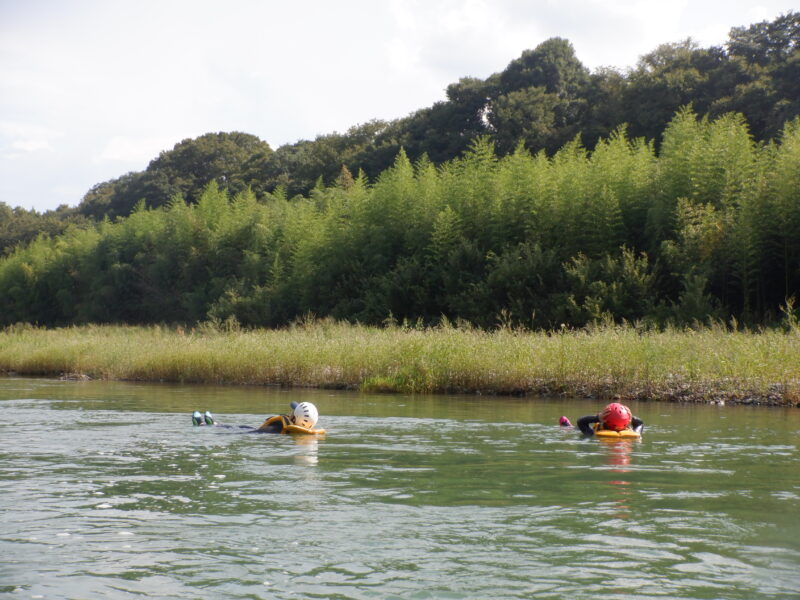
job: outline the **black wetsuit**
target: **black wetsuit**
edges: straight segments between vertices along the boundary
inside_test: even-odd
[[[593,424],[601,422],[598,415],[590,415],[579,418],[576,425],[584,435],[590,436],[594,434]],[[630,427],[632,430],[638,433],[642,432],[644,424],[642,420],[634,416],[631,420]]]
[[[275,415],[265,420],[263,424],[257,427],[246,425],[230,425],[218,423],[213,420],[213,416],[207,411],[204,416],[200,411],[195,411],[192,417],[194,426],[213,426],[228,429],[238,429],[240,433],[272,433],[279,434],[284,432],[286,428],[293,424],[294,416],[284,415]],[[298,406],[298,402],[291,402],[290,405],[293,411]]]
[[[278,434],[282,433],[284,424],[279,420],[272,423],[264,424],[259,427],[255,427],[247,425],[230,425],[218,423],[215,422],[213,426],[228,429],[237,429],[241,433],[273,433]]]

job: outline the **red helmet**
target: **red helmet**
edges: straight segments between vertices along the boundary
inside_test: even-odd
[[[606,428],[616,431],[620,431],[624,429],[630,424],[632,417],[631,411],[625,405],[618,403],[611,403],[603,409],[599,416],[602,425]]]

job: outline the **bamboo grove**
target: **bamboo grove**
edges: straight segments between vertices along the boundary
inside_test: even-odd
[[[540,329],[579,327],[598,320],[658,325],[699,323],[720,319],[755,325],[775,323],[792,305],[800,286],[800,118],[787,123],[778,142],[755,144],[742,117],[732,112],[710,121],[685,108],[670,121],[657,154],[652,143],[629,138],[621,128],[589,153],[575,140],[552,155],[528,153],[523,147],[500,159],[487,138],[476,141],[465,155],[437,167],[425,158],[412,164],[401,151],[393,165],[373,181],[344,171],[333,186],[318,185],[308,196],[289,199],[281,189],[257,198],[249,189],[234,196],[210,183],[196,205],[175,197],[169,206],[150,210],[142,204],[131,216],[85,228],[74,227],[54,238],[43,236],[0,261],[0,321],[5,325],[24,322],[48,325],[83,323],[191,323],[229,320],[247,326],[280,326],[307,314],[365,323],[463,321],[482,327],[509,325]]]

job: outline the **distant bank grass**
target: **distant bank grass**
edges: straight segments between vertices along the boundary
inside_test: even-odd
[[[47,330],[19,325],[0,331],[0,372],[28,375],[86,376],[101,379],[322,387],[410,393],[561,394],[585,397],[709,402],[720,401],[771,404],[800,405],[800,331],[731,332],[722,327],[699,330],[640,331],[632,327],[610,327],[550,334],[507,330],[487,331],[446,325],[425,329],[395,327],[381,328],[317,321],[278,330],[228,331],[207,326],[190,331],[164,327],[87,326]]]

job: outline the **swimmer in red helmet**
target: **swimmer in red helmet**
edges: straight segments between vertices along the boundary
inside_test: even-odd
[[[599,414],[581,417],[577,422],[577,426],[583,434],[589,436],[593,435],[596,430],[605,430],[622,431],[628,429],[641,434],[644,424],[642,420],[637,417],[633,416],[629,408],[623,404],[614,402],[608,405]]]

